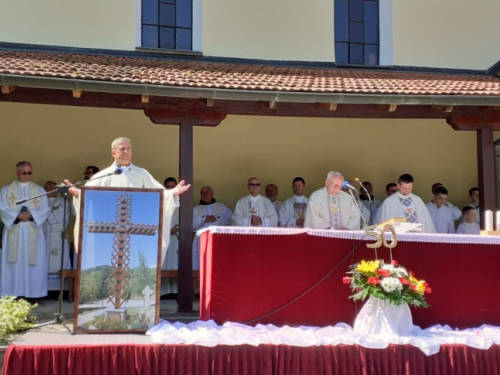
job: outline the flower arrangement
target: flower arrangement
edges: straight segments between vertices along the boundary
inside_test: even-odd
[[[354,293],[349,297],[355,301],[360,300],[364,300],[369,296],[371,296],[389,301],[391,305],[399,306],[405,303],[417,307],[429,307],[424,297],[424,293],[432,293],[431,289],[425,281],[416,279],[414,274],[394,260],[389,264],[385,264],[383,260],[367,261],[363,261],[350,266],[351,271],[346,272],[352,276],[347,276],[343,278],[343,282],[348,285]]]
[[[32,311],[37,305],[32,305],[24,299],[16,299],[16,297],[10,296],[6,296],[0,299],[0,342],[4,341],[9,335],[29,328],[33,326],[36,320]]]

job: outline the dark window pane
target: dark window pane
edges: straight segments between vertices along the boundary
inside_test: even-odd
[[[362,22],[352,22],[351,20],[350,25],[350,36],[349,41],[352,42],[363,43],[364,41],[364,27]]]
[[[364,41],[366,43],[372,43],[377,44],[379,39],[378,35],[379,33],[379,20],[378,22],[379,16],[378,3],[371,2],[367,1],[365,4],[365,18]]]
[[[159,47],[161,48],[170,49],[174,49],[175,47],[175,29],[173,28],[167,28],[163,27],[161,28],[160,29],[160,43]]]
[[[175,4],[176,2],[176,0],[159,0],[160,3],[166,3]]]
[[[156,0],[142,0],[142,23],[153,24],[158,24],[158,1]]]
[[[334,15],[335,41],[345,41],[345,42],[349,41],[349,24],[348,19],[349,21],[348,6],[348,0],[335,0]]]
[[[378,45],[365,45],[364,48],[364,64],[367,65],[378,65],[379,63],[379,50]]]
[[[335,62],[340,63],[349,63],[349,57],[348,59],[349,53],[349,47],[348,43],[341,43],[337,42],[336,44],[335,42]]]
[[[349,4],[350,6],[350,14],[349,16],[351,21],[354,20],[359,21],[363,21],[364,11],[364,1],[362,0],[350,0]]]
[[[158,27],[154,26],[151,26],[143,25],[142,30],[142,45],[143,47],[154,48],[158,48]]]
[[[191,50],[192,48],[192,33],[190,29],[185,29],[177,28],[176,41],[176,49],[185,50]]]
[[[362,44],[358,44],[350,43],[350,50],[349,63],[354,64],[361,64],[361,66],[364,62],[363,53],[363,46]]]
[[[177,0],[176,19],[176,25],[179,27],[192,28],[192,0]]]
[[[160,4],[160,25],[162,26],[166,26],[175,27],[175,14],[176,8],[175,10],[175,5],[169,4]]]

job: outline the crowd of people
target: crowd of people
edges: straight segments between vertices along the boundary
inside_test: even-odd
[[[248,195],[238,200],[233,211],[215,198],[213,189],[207,185],[200,188],[200,203],[193,208],[193,232],[213,225],[222,226],[305,228],[333,230],[358,230],[370,225],[381,223],[393,218],[403,218],[410,223],[421,224],[425,233],[438,233],[479,234],[479,189],[474,187],[469,191],[470,205],[461,210],[447,201],[448,191],[440,182],[432,186],[432,199],[426,203],[412,192],[415,179],[409,174],[402,174],[397,181],[386,185],[386,199],[382,202],[373,197],[373,185],[367,181],[360,183],[359,191],[339,172],[331,171],[327,174],[324,187],[315,191],[307,198],[305,193],[306,182],[301,176],[292,180],[292,196],[283,202],[278,200],[278,187],[271,183],[264,187],[265,196],[261,194],[261,181],[254,176],[247,180]],[[43,188],[31,181],[34,166],[26,160],[16,164],[17,179],[2,188],[0,196],[0,215],[4,227],[3,231],[0,267],[0,297],[8,295],[20,296],[30,299],[37,299],[47,295],[48,290],[59,290],[59,278],[57,274],[61,267],[62,248],[65,253],[63,269],[73,268],[76,262],[71,262],[69,254],[70,245],[64,233],[70,223],[75,223],[75,233],[78,233],[80,189],[65,179],[67,190],[74,198],[70,209],[64,208],[66,200],[58,193],[62,186],[48,180]],[[164,188],[163,217],[162,270],[174,270],[178,268],[179,196],[191,186],[170,176],[162,184],[155,180],[149,172],[132,164],[132,143],[127,137],[114,139],[111,146],[112,164],[101,172],[97,166],[88,166],[83,174],[88,186]],[[199,269],[199,237],[195,235],[193,239],[193,270]],[[162,283],[161,294],[177,293],[177,284],[175,278]],[[77,220],[70,220],[70,212],[76,216]]]

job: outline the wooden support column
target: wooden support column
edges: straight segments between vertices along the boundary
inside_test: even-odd
[[[178,311],[184,313],[188,313],[193,311],[193,299],[192,258],[193,218],[193,186],[187,191],[180,195],[179,226],[180,224],[179,237],[179,266],[178,289]],[[187,183],[192,183],[193,179],[193,139],[194,119],[187,117],[179,124],[179,178]]]
[[[480,198],[481,228],[484,229],[485,220],[484,219],[484,214],[486,210],[490,210],[495,213],[497,209],[496,204],[496,195],[495,164],[495,156],[493,144],[493,131],[490,129],[481,129],[477,131],[477,143],[478,165],[478,185],[480,192]]]
[[[193,148],[194,126],[216,126],[227,117],[227,113],[213,108],[207,108],[204,103],[199,105],[195,104],[171,106],[164,106],[160,109],[149,108],[144,111],[154,124],[179,125],[179,178],[189,184],[193,184],[193,158],[194,152]],[[179,256],[178,289],[178,311],[182,313],[189,313],[193,311],[193,302],[192,253],[193,225],[193,198],[195,193],[192,187],[180,196],[179,225]]]

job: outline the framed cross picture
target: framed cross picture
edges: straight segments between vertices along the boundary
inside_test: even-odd
[[[160,285],[163,203],[163,189],[114,188],[106,187],[83,187],[81,191],[78,257],[78,265],[75,289],[74,328],[75,332],[97,333],[143,332],[159,322],[159,289]]]

